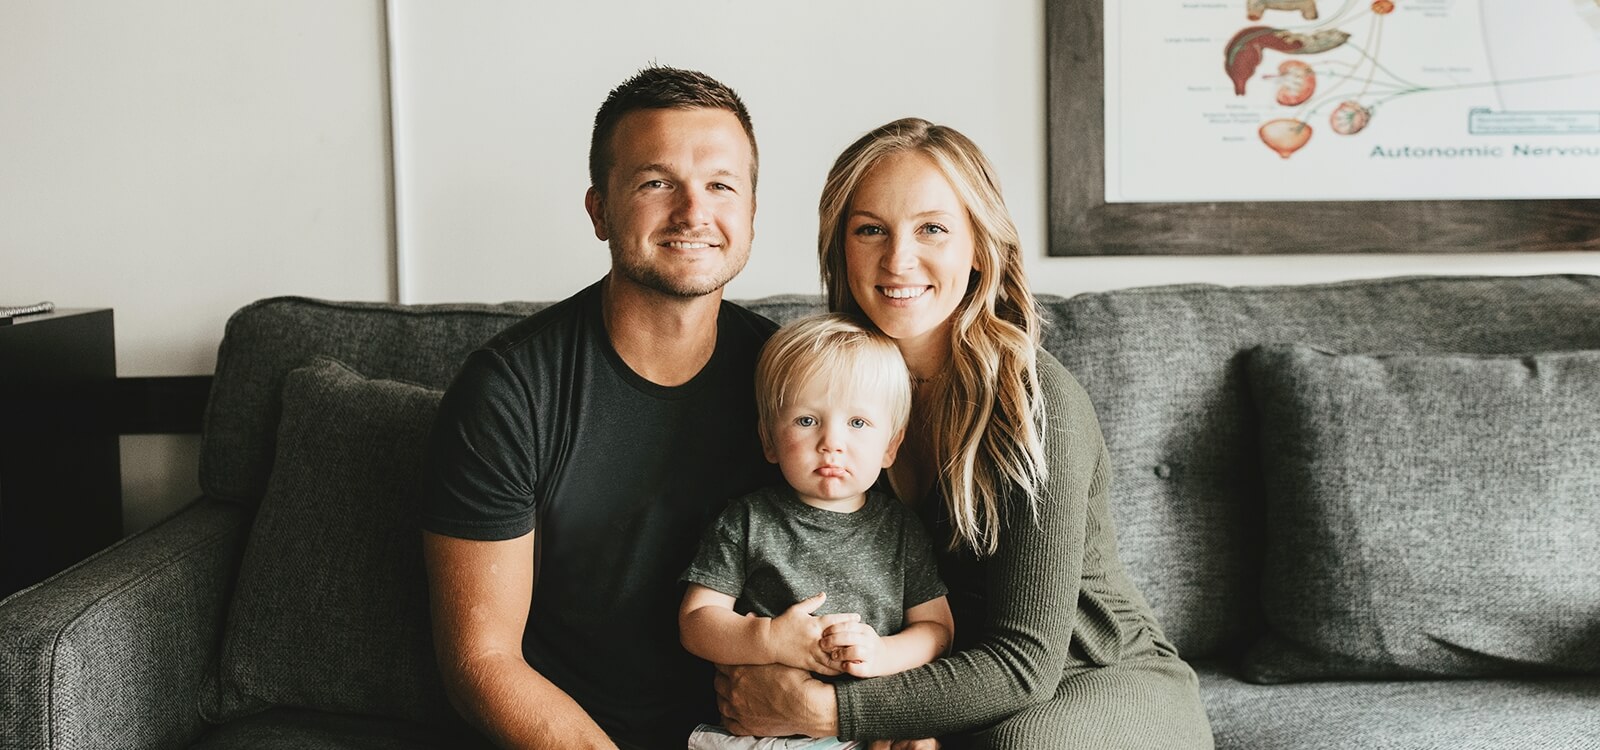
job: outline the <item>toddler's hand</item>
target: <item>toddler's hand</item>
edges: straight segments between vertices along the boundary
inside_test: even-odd
[[[882,639],[871,626],[858,620],[851,622],[836,623],[824,629],[820,644],[828,656],[830,666],[841,672],[857,677],[875,677],[886,673],[882,667]]]
[[[819,617],[811,615],[825,602],[826,594],[820,593],[795,604],[773,619],[770,626],[770,634],[775,658],[781,664],[829,676],[841,674],[840,668],[836,665],[822,645],[823,633],[830,628],[859,622],[859,615],[851,613],[826,615]]]

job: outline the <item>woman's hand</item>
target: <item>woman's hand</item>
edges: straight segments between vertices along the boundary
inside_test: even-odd
[[[719,710],[729,731],[737,735],[770,736],[803,735],[813,737],[830,737],[838,733],[837,709],[833,687],[814,678],[804,670],[773,664],[769,665],[737,666],[718,665],[715,683]]]
[[[941,744],[935,739],[929,738],[914,740],[874,740],[869,745],[869,750],[939,750]]]

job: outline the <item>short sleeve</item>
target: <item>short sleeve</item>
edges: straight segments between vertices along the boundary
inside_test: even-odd
[[[902,544],[904,573],[904,609],[908,610],[947,594],[949,590],[937,574],[937,566],[930,541],[922,523],[902,506],[899,510],[902,516]]]
[[[533,529],[536,516],[536,495],[537,415],[528,396],[528,389],[499,354],[491,350],[480,350],[471,355],[443,397],[431,432],[425,462],[422,527],[430,532],[467,539],[494,541],[521,537]]]
[[[749,527],[749,506],[744,498],[731,503],[705,532],[694,558],[680,580],[701,585],[737,599],[742,593],[746,579],[746,551]]]

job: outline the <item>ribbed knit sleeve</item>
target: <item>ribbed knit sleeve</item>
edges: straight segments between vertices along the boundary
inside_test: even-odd
[[[997,553],[985,561],[987,623],[958,622],[956,627],[984,627],[981,637],[966,650],[899,674],[835,685],[841,738],[854,739],[931,737],[985,726],[1053,696],[1061,678],[1075,624],[1080,582],[1083,574],[1090,503],[1104,502],[1109,472],[1103,438],[1086,392],[1058,361],[1041,351],[1038,365],[1044,413],[1048,476],[1037,502],[1037,524],[1017,502],[1009,510]]]

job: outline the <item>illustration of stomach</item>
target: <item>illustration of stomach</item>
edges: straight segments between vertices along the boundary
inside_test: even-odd
[[[1305,102],[1313,95],[1316,85],[1316,77],[1313,68],[1304,62],[1289,59],[1278,66],[1279,80],[1275,101],[1284,106],[1297,106]]]
[[[1339,105],[1330,116],[1330,127],[1337,133],[1343,135],[1351,135],[1359,132],[1364,129],[1370,120],[1371,111],[1352,100],[1346,100]]]
[[[1312,128],[1302,121],[1291,119],[1273,119],[1260,126],[1259,134],[1263,142],[1279,154],[1281,158],[1287,159],[1306,144],[1312,135]]]
[[[1305,34],[1259,26],[1244,28],[1232,38],[1225,48],[1225,70],[1233,82],[1236,95],[1244,96],[1246,84],[1262,62],[1265,48],[1295,55],[1316,54],[1334,49],[1344,44],[1349,38],[1349,33],[1331,29]]]

